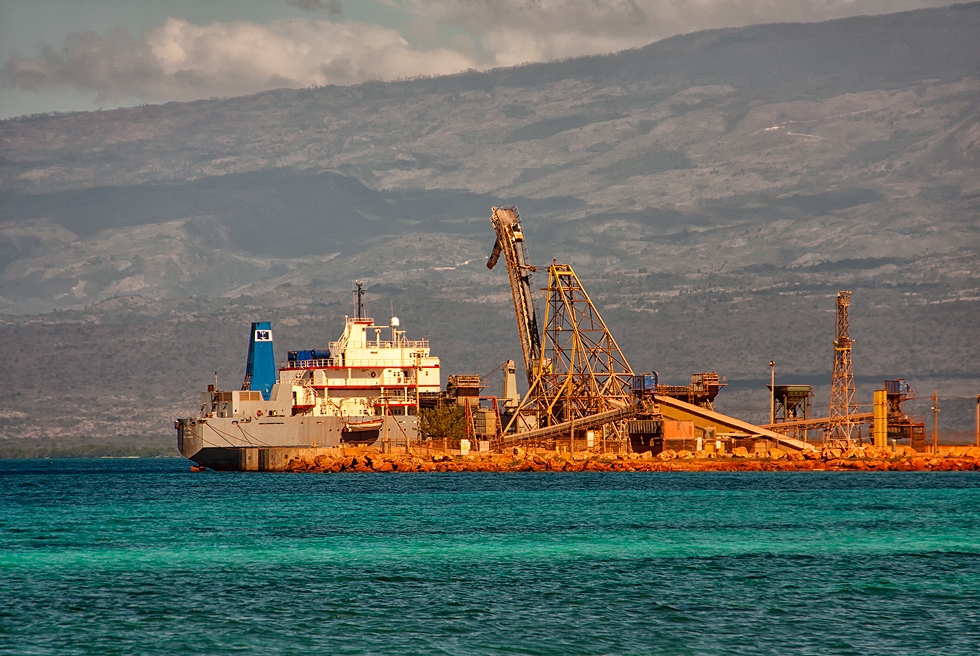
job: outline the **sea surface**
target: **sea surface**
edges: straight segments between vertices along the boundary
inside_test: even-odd
[[[186,459],[0,460],[0,654],[654,654],[971,655],[980,654],[980,473],[815,472],[319,474],[191,473]]]

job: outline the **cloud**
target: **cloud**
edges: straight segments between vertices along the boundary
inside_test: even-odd
[[[342,5],[339,0],[330,0],[326,3],[321,0],[287,0],[287,4],[308,11],[325,11],[332,17],[338,17],[342,15],[343,11]]]
[[[873,14],[952,4],[945,0],[659,0],[373,0],[395,7],[410,17],[402,31],[365,23],[307,18],[274,21],[263,25],[241,21],[195,25],[178,18],[169,18],[163,26],[134,35],[119,27],[102,36],[91,32],[69,34],[60,50],[47,45],[37,57],[11,57],[1,72],[3,85],[32,91],[69,87],[95,93],[97,102],[144,100],[189,100],[207,97],[243,95],[271,88],[353,83],[430,75],[611,52],[639,46],[677,34],[711,28],[775,22],[824,20],[858,14]],[[294,6],[335,15],[343,9],[340,0],[287,0]],[[437,44],[439,33],[449,34],[447,45],[413,46],[408,39]]]
[[[123,28],[113,28],[105,38],[91,32],[69,34],[60,53],[46,45],[37,58],[11,58],[4,67],[3,80],[5,85],[35,91],[48,87],[67,86],[97,91],[98,100],[113,99],[131,96],[134,89],[144,89],[159,84],[162,75],[148,48]]]
[[[498,66],[617,51],[646,44],[675,35],[713,28],[780,22],[811,22],[864,14],[877,14],[953,4],[947,0],[753,0],[407,0],[422,19],[462,28],[477,36],[484,49],[492,53]]]
[[[472,57],[446,47],[423,49],[412,47],[396,30],[361,23],[306,19],[276,20],[264,26],[242,21],[196,26],[183,19],[169,18],[162,27],[144,32],[139,39],[123,28],[114,28],[105,37],[92,33],[70,33],[60,51],[46,46],[38,57],[16,57],[9,60],[2,71],[5,85],[29,90],[65,86],[95,92],[97,101],[118,101],[135,98],[162,100],[190,100],[204,97],[241,95],[271,88],[335,84],[351,84],[369,80],[387,80],[424,75],[448,74],[478,66]]]

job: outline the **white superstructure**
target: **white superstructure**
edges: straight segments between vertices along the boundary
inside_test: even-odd
[[[441,387],[439,358],[430,355],[428,340],[409,340],[394,317],[390,326],[376,325],[373,319],[346,317],[344,333],[339,340],[330,344],[329,357],[304,360],[289,360],[280,366],[278,384],[279,390],[273,390],[273,395],[282,395],[282,388],[288,388],[292,398],[293,415],[353,417],[417,414],[419,393],[438,393]]]

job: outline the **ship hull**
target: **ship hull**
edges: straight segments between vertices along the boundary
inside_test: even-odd
[[[348,418],[322,416],[269,417],[265,420],[242,421],[229,418],[183,418],[176,421],[178,449],[185,457],[200,466],[219,471],[283,471],[293,458],[311,459],[336,447],[346,445],[373,446],[382,447],[386,439],[390,445],[402,445],[418,441],[418,419],[413,414],[383,418],[372,417]],[[349,431],[349,426],[356,420],[373,423],[372,430]]]

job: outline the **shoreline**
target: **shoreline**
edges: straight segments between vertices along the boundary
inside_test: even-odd
[[[789,453],[778,450],[759,455],[747,454],[744,449],[726,457],[706,457],[700,453],[668,451],[657,455],[632,453],[624,454],[527,450],[518,447],[501,454],[454,454],[446,452],[402,454],[387,454],[363,448],[354,453],[338,449],[336,455],[320,455],[312,460],[293,458],[283,471],[293,473],[527,472],[626,471],[630,472],[723,471],[980,471],[980,447],[963,448],[963,454],[951,455],[923,454],[902,446],[897,451],[872,447]]]

